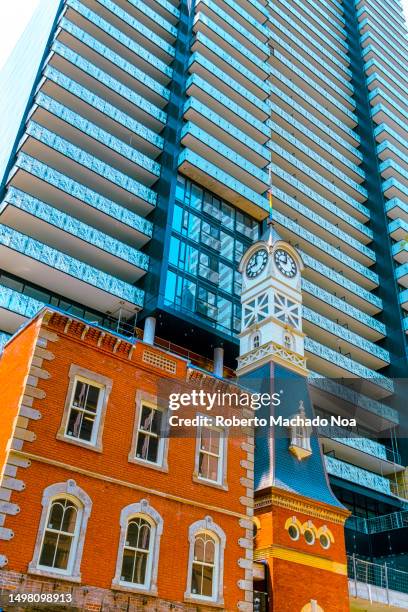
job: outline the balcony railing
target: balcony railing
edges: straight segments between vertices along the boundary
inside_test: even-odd
[[[382,564],[374,563],[360,559],[354,556],[348,556],[347,560],[348,564],[348,574],[349,578],[357,582],[375,586],[385,590],[388,596],[390,590],[402,593],[408,593],[408,572],[401,571],[388,567],[386,563]],[[387,597],[387,604],[392,604],[391,598]]]
[[[397,512],[374,517],[368,519],[366,518],[352,515],[346,522],[346,527],[353,530],[368,534],[391,531],[392,530],[400,529],[408,527],[408,510]]]
[[[390,482],[387,478],[351,464],[337,459],[331,456],[325,455],[325,462],[328,473],[339,478],[356,483],[360,485],[388,495],[391,495],[391,489]]]

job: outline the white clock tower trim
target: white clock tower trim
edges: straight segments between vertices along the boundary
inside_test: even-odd
[[[242,275],[242,318],[240,338],[240,354],[237,373],[241,375],[269,361],[275,361],[306,376],[307,372],[304,351],[304,335],[302,331],[302,308],[301,273],[304,268],[300,254],[289,244],[280,240],[274,242],[261,240],[250,247],[244,255],[240,264],[240,271]]]

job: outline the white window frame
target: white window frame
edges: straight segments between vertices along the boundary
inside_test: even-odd
[[[149,504],[147,500],[143,499],[138,503],[131,504],[122,509],[120,519],[120,534],[115,575],[111,585],[113,589],[126,591],[130,591],[144,593],[151,595],[157,595],[157,584],[158,568],[160,549],[160,541],[163,530],[163,520],[159,513]],[[126,582],[121,579],[124,548],[125,548],[128,525],[132,519],[138,517],[147,520],[152,526],[149,548],[149,566],[147,569],[145,583],[144,585]]]
[[[195,467],[193,475],[193,481],[212,486],[228,490],[227,481],[227,457],[228,435],[228,428],[217,427],[213,426],[204,427],[200,425],[197,429],[196,447],[195,458]],[[208,479],[202,476],[199,471],[200,461],[202,432],[205,430],[212,430],[219,431],[220,433],[219,455],[217,475],[217,480]],[[214,455],[205,451],[205,454],[209,454]]]
[[[28,567],[29,574],[30,573],[42,576],[53,577],[76,582],[81,582],[80,566],[82,557],[87,524],[92,508],[92,502],[90,498],[81,488],[77,486],[75,481],[71,479],[62,483],[57,483],[46,488],[43,493],[42,502],[43,509],[38,530],[34,551],[33,558]],[[67,569],[61,569],[40,565],[40,559],[52,503],[59,498],[63,498],[71,500],[76,506],[78,510],[75,528],[75,533],[73,545],[71,547]]]
[[[43,531],[40,549],[40,552],[38,564],[38,568],[47,571],[49,570],[62,575],[66,574],[71,575],[78,546],[78,542],[82,517],[82,505],[78,503],[78,500],[72,496],[68,495],[64,495],[62,496],[56,496],[51,499],[50,498],[47,515]],[[56,530],[48,528],[48,524],[53,504],[59,499],[63,499],[71,502],[76,509],[75,529],[72,536],[67,568],[65,569],[57,568],[41,564],[40,560],[47,531],[48,532],[55,532]],[[60,530],[59,533],[63,533]]]
[[[86,444],[94,446],[96,442],[99,428],[101,413],[101,409],[103,404],[105,387],[102,385],[82,376],[75,376],[73,388],[69,402],[70,404],[68,417],[64,434],[64,436],[70,439],[72,438]],[[79,436],[71,436],[68,432],[68,427],[72,410],[77,410],[84,415],[88,411],[84,408],[74,406],[74,400],[76,389],[79,382],[95,388],[99,389],[98,397],[94,421],[93,420],[91,439],[89,440],[85,440]]]
[[[211,516],[207,516],[202,520],[200,520],[191,525],[189,529],[189,554],[187,576],[187,587],[184,596],[185,601],[202,602],[206,602],[216,604],[220,606],[224,605],[223,593],[224,561],[224,554],[226,542],[226,537],[224,532],[213,520]],[[192,569],[194,561],[194,554],[195,542],[197,535],[206,533],[213,538],[216,544],[215,555],[215,563],[213,581],[213,590],[212,597],[209,597],[197,594],[191,592],[192,574]]]
[[[101,453],[103,449],[102,441],[103,427],[105,419],[107,406],[112,386],[112,379],[74,364],[71,364],[69,372],[69,382],[63,414],[60,427],[57,433],[57,439],[87,448]],[[98,404],[92,431],[92,437],[90,441],[84,440],[78,437],[71,436],[67,434],[68,425],[71,412],[74,395],[78,381],[98,387],[101,390],[98,397]]]
[[[135,403],[135,413],[134,426],[130,451],[128,457],[129,462],[160,471],[168,472],[168,457],[169,437],[165,429],[166,425],[166,410],[160,406],[158,406],[157,397],[139,389],[136,394]],[[140,424],[143,406],[147,406],[153,408],[162,412],[162,434],[159,438],[158,457],[157,463],[136,456],[139,431],[143,432],[145,431],[140,429]]]

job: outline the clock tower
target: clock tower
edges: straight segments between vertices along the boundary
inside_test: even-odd
[[[255,511],[254,521],[257,528],[254,556],[255,561],[262,561],[254,575],[259,577],[259,567],[267,567],[263,581],[254,581],[254,591],[269,592],[269,609],[278,612],[345,612],[349,610],[347,568],[344,537],[344,523],[349,513],[336,498],[331,490],[319,441],[311,426],[314,413],[307,382],[308,373],[304,349],[304,334],[302,330],[302,274],[304,267],[300,253],[288,243],[274,238],[271,226],[267,237],[252,245],[243,256],[240,266],[242,277],[242,317],[237,375],[244,387],[267,398],[280,398],[263,404],[256,414],[266,425],[255,428],[254,471]]]

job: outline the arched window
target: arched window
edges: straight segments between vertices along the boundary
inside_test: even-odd
[[[81,515],[82,510],[77,503],[71,498],[66,497],[62,498],[59,497],[51,502],[49,509],[41,550],[39,562],[39,566],[59,571],[70,572],[77,547]]]
[[[81,581],[80,566],[87,524],[92,507],[92,502],[88,495],[78,486],[74,480],[53,484],[44,490],[42,501],[43,508],[35,546],[33,558],[29,565],[29,573],[54,577],[63,575],[65,580],[73,580],[77,582]]]
[[[195,534],[194,551],[194,555],[192,568],[191,587],[191,593],[195,596],[212,599],[216,596],[214,592],[216,584],[216,574],[218,567],[217,557],[218,555],[218,543],[212,534],[205,532]]]
[[[154,538],[155,526],[143,516],[139,515],[131,518],[128,522],[126,537],[123,554],[121,577],[121,582],[146,587],[150,582],[152,562],[152,550],[154,542]]]
[[[112,586],[121,586],[137,592],[142,591],[151,594],[157,594],[157,577],[161,534],[163,529],[163,520],[157,511],[149,505],[148,501],[143,499],[138,503],[128,505],[121,511],[120,524],[121,528],[115,576],[112,582]]]
[[[226,538],[222,529],[212,521],[211,517],[207,516],[204,520],[198,521],[190,526],[189,533],[190,550],[189,555],[189,561],[187,579],[187,589],[185,593],[185,599],[195,601],[207,601],[223,605],[223,561]]]
[[[257,333],[253,336],[252,342],[253,346],[254,349],[259,348],[260,344],[260,335],[261,334]]]

